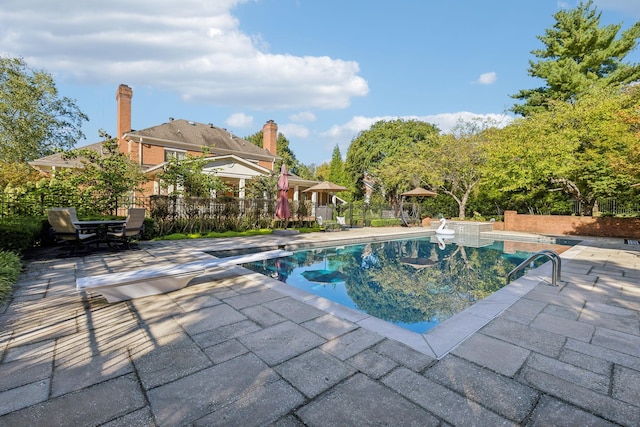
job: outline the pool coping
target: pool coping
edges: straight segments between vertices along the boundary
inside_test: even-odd
[[[451,317],[424,333],[417,333],[363,312],[343,305],[240,266],[234,267],[238,274],[261,285],[309,305],[324,312],[354,323],[370,331],[385,337],[402,343],[424,354],[437,359],[441,359],[475,333],[506,310],[538,285],[551,286],[552,262],[546,262],[469,307]],[[523,242],[552,243],[555,236],[529,235],[507,235],[500,233],[484,232],[482,237],[493,240]],[[387,235],[349,239],[349,244],[354,244],[379,241],[398,240],[409,238],[425,237],[435,234],[422,231],[414,235],[410,234],[394,237]],[[337,246],[343,240],[333,240],[325,242],[305,243],[286,245],[287,250]],[[560,256],[562,261],[570,260],[580,253],[584,248],[585,239],[575,238],[581,242],[564,251]]]

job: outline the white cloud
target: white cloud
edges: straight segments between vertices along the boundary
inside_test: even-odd
[[[620,12],[631,16],[637,19],[640,18],[640,2],[636,1],[624,0],[595,0],[594,4],[596,5],[599,11],[603,11],[610,10]]]
[[[29,0],[5,0],[0,11],[0,44],[4,54],[22,57],[33,67],[43,68],[57,76],[83,82],[115,85],[123,83],[135,86],[147,86],[179,93],[186,100],[223,106],[273,110],[283,108],[309,109],[314,108],[335,109],[349,107],[351,98],[366,95],[369,89],[366,81],[359,74],[359,65],[355,62],[321,56],[298,56],[266,53],[266,43],[258,36],[241,32],[238,19],[230,13],[234,7],[249,0],[218,0],[214,1],[186,0],[176,2],[171,0],[143,1],[114,0],[107,2],[80,2],[76,0]]]
[[[498,127],[504,127],[512,121],[513,117],[502,114],[480,114],[468,112],[456,112],[422,116],[384,116],[372,117],[356,116],[347,122],[341,125],[335,125],[320,135],[325,141],[324,145],[326,149],[333,149],[337,143],[340,148],[342,154],[346,153],[351,142],[360,132],[367,130],[375,123],[382,120],[387,121],[400,119],[409,120],[418,120],[433,124],[439,128],[442,133],[448,133],[461,121],[467,122],[475,120],[487,120],[493,122]]]
[[[312,122],[316,121],[316,115],[311,112],[306,111],[304,112],[300,112],[289,116],[290,120],[294,122]]]
[[[513,117],[505,114],[498,114],[494,113],[486,114],[480,114],[464,111],[466,112],[446,113],[428,116],[418,119],[434,124],[444,133],[448,133],[460,122],[470,122],[475,120],[492,122],[497,127],[503,127],[510,123],[513,119]]]
[[[229,126],[234,127],[245,128],[253,126],[254,122],[254,117],[243,113],[234,113],[225,120],[225,123]]]
[[[481,85],[490,85],[494,83],[497,79],[497,74],[494,72],[488,72],[480,75],[478,79],[474,82]]]
[[[284,135],[285,135],[287,139],[291,140],[293,138],[308,138],[310,134],[309,129],[305,126],[297,124],[286,124],[278,126],[278,131]]]

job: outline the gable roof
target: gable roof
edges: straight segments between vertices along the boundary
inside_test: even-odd
[[[64,153],[60,152],[51,155],[42,157],[27,163],[38,170],[49,171],[55,167],[82,168],[84,157],[69,158],[67,159],[63,158]],[[102,146],[103,142],[97,142],[92,144],[77,148],[79,149],[86,149],[98,152],[103,153]]]
[[[270,170],[261,166],[257,163],[249,161],[234,155],[225,155],[223,156],[218,156],[206,157],[207,163],[204,168],[203,172],[214,171],[216,175],[224,177],[238,176],[247,177],[258,175],[267,175],[272,174]],[[154,175],[164,170],[168,163],[169,162],[164,162],[150,167],[144,172],[149,175]],[[237,173],[232,172],[228,174],[220,171],[221,168],[233,167],[240,164],[242,171],[238,170]],[[250,171],[253,173],[246,173],[246,171]]]
[[[150,142],[156,145],[195,151],[202,151],[202,147],[209,147],[209,153],[217,156],[231,154],[248,159],[273,161],[279,157],[272,154],[268,151],[234,135],[225,129],[212,125],[179,119],[141,130],[127,132],[122,136],[126,139],[131,139],[138,142]]]

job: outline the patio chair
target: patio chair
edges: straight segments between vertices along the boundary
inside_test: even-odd
[[[64,209],[68,210],[71,217],[72,222],[75,223],[79,222],[76,209],[73,207],[67,207],[65,208],[59,208],[60,209]],[[58,208],[54,208],[57,209],[59,209]]]
[[[122,226],[112,227],[107,233],[107,241],[109,244],[114,243],[119,247],[129,249],[131,249],[131,241],[136,238],[142,235],[144,228],[144,222],[146,210],[145,208],[130,208],[125,222]]]
[[[77,225],[81,222],[78,217],[77,214],[76,208],[72,207],[68,207],[64,208],[59,208],[68,210],[71,217],[71,219],[72,223]],[[99,235],[97,228],[87,227],[76,227],[81,234],[92,233],[98,233]]]
[[[316,216],[316,220],[321,229],[325,231],[336,231],[341,229],[337,222],[333,221],[325,220],[320,216]]]
[[[348,227],[346,223],[346,217],[344,216],[338,216],[336,217],[337,223],[342,229],[347,229]]]
[[[86,231],[81,233],[79,228],[73,224],[73,215],[69,208],[53,208],[47,210],[48,221],[52,228],[53,235],[56,241],[64,243],[68,245],[70,250],[68,255],[74,254],[80,249],[86,249],[87,245],[91,243],[97,243],[99,241],[97,232],[88,232]]]

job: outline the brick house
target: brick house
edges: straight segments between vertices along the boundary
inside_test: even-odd
[[[246,182],[258,176],[272,174],[278,159],[276,146],[278,129],[276,123],[271,119],[263,125],[263,148],[234,135],[225,129],[209,124],[170,118],[168,122],[140,130],[132,130],[132,103],[133,91],[129,86],[121,84],[116,91],[117,113],[117,138],[120,151],[128,154],[131,159],[139,165],[150,180],[144,187],[144,196],[164,194],[166,190],[161,188],[157,173],[162,170],[170,156],[184,157],[188,154],[193,155],[200,155],[205,147],[211,160],[204,169],[204,173],[212,173],[222,179],[232,190],[227,195],[244,199]],[[81,167],[80,160],[64,160],[59,153],[30,162],[31,166],[44,173],[52,173],[56,168]],[[289,177],[290,188],[289,197],[292,201],[305,200],[305,194],[301,191],[317,183],[293,175]],[[101,149],[101,142],[82,147],[97,151]]]

